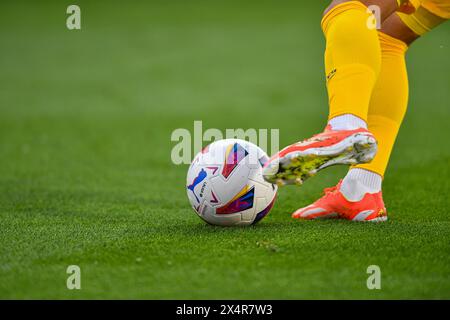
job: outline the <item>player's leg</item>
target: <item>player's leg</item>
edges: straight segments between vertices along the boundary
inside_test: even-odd
[[[401,13],[394,13],[383,22],[379,35],[382,54],[382,60],[380,73],[371,98],[368,115],[368,127],[378,140],[378,150],[377,154],[371,163],[358,165],[351,169],[344,179],[341,190],[348,197],[359,199],[367,192],[374,193],[381,191],[381,183],[401,124],[407,107],[408,97],[408,80],[405,59],[405,54],[409,45],[418,38],[446,20],[441,17],[437,16],[421,6],[414,13],[409,15]],[[431,1],[424,1],[425,5]],[[431,0],[435,2],[440,0]]]
[[[393,29],[403,38],[408,38],[411,43],[417,36],[401,22],[397,15],[395,13],[384,22],[384,29],[379,34],[380,43],[382,54],[382,61],[379,76],[371,97],[368,114],[368,128],[375,136],[378,142],[378,151],[374,159],[369,164],[360,164],[350,169],[343,181],[340,191],[349,199],[358,201],[367,193],[376,193],[381,191],[382,179],[400,126],[407,108],[408,94],[408,80],[405,59],[405,54],[408,47],[406,43],[385,33],[386,25]]]
[[[418,38],[425,32],[430,30],[446,20],[435,15],[429,16],[430,12],[425,12],[420,7],[413,15],[394,14],[384,21],[379,35],[382,54],[381,70],[371,98],[368,116],[368,127],[377,137],[379,144],[379,150],[373,161],[369,164],[357,166],[351,169],[345,178],[336,187],[326,189],[326,195],[311,205],[296,211],[292,217],[306,219],[325,218],[337,215],[347,219],[361,221],[383,221],[387,219],[386,211],[382,197],[381,188],[382,177],[385,171],[396,136],[406,110],[408,95],[408,83],[405,59],[405,53],[408,45]],[[450,15],[450,4],[447,11]]]
[[[335,0],[325,11],[322,21],[322,28],[326,38],[325,67],[329,100],[329,122],[325,132],[305,141],[291,145],[282,150],[267,163],[264,172],[264,176],[268,181],[283,184],[301,183],[307,178],[323,168],[336,164],[354,164],[368,162],[372,160],[376,152],[376,141],[374,137],[367,129],[367,117],[370,98],[379,72],[381,60],[381,52],[376,28],[370,28],[371,13],[368,9],[367,5],[375,5],[380,8],[382,17],[387,16],[398,8],[397,0],[375,0],[353,1]]]

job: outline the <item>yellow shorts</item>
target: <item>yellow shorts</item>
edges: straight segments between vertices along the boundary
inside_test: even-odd
[[[413,31],[418,35],[422,35],[431,30],[437,26],[450,18],[450,0],[408,0],[414,7],[416,9],[414,13],[410,14],[406,14],[399,12],[398,14],[402,21]]]

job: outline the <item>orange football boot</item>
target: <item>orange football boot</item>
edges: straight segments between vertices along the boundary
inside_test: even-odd
[[[278,184],[280,186],[288,184],[302,184],[305,180],[321,170],[332,165],[341,164],[357,164],[370,162],[375,156],[377,149],[377,143],[375,137],[367,129],[361,128],[350,130],[332,130],[330,126],[327,126],[324,132],[316,135],[311,138],[291,145],[285,148],[270,158],[263,168],[263,176],[269,182]]]
[[[324,189],[324,196],[309,206],[299,209],[292,214],[292,218],[307,219],[340,218],[355,221],[362,221],[381,222],[387,220],[387,212],[382,197],[382,192],[374,193],[366,193],[362,199],[354,202],[347,200],[343,194],[340,191],[342,179],[337,186]]]

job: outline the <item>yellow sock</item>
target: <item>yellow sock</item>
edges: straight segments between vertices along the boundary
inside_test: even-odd
[[[336,6],[327,13],[322,20],[322,28],[326,38],[325,67],[329,100],[329,119],[344,114],[353,114],[366,121],[370,99],[380,68],[381,54],[377,31],[368,27],[368,22],[371,15],[363,4],[358,1],[349,1]]]
[[[408,98],[408,82],[405,59],[405,53],[407,49],[406,44],[399,40],[380,32],[379,35],[382,53],[382,58],[381,69],[370,101],[368,115],[368,129],[376,136],[378,143],[378,152],[371,164],[357,165],[356,167],[372,171],[383,176],[386,169],[393,146],[400,126],[407,108]]]

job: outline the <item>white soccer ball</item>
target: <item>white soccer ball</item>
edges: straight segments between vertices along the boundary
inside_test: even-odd
[[[262,168],[268,160],[267,154],[257,146],[249,142],[238,139],[227,139],[217,141],[204,148],[194,159],[188,170],[187,179],[187,195],[192,206],[199,217],[211,224],[225,226],[248,225],[256,223],[269,213],[275,201],[277,190],[277,186],[265,181],[262,175]]]

